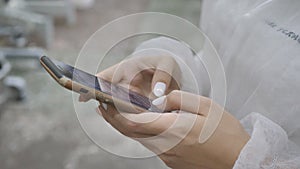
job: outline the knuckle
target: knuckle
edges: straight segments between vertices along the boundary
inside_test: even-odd
[[[168,94],[170,95],[168,95],[170,99],[176,97],[180,94],[180,91],[178,90],[173,90]]]
[[[179,98],[180,100],[180,91],[178,90],[174,90],[172,91],[171,91],[169,95],[167,97],[167,102],[170,106],[172,108],[178,108],[178,105],[176,104],[178,101]]]
[[[171,93],[174,95],[178,95],[182,92],[179,90],[173,90]]]
[[[102,72],[97,73],[97,76],[103,78],[107,77],[106,76],[106,72],[102,71]]]

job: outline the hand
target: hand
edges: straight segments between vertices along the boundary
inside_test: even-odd
[[[112,106],[108,106],[106,111],[100,104],[99,108],[100,112],[106,121],[123,134],[134,139],[135,139],[154,152],[164,161],[166,165],[172,168],[189,169],[209,168],[214,169],[221,169],[232,168],[242,149],[249,139],[248,133],[244,130],[239,121],[217,104],[212,102],[209,98],[207,98],[181,91],[174,90],[168,95],[155,100],[157,106],[169,111],[172,110],[181,110],[190,113],[163,113],[163,114],[148,112],[149,113],[134,114],[120,113]],[[207,119],[208,113],[214,113],[214,111],[224,111],[222,118],[217,128],[211,137],[204,143],[199,143],[199,136],[205,121]],[[165,147],[168,143],[172,143],[175,138],[183,140],[169,149]],[[144,138],[162,135],[164,132],[164,136],[158,137],[159,141],[157,142],[150,141]],[[192,121],[190,117],[195,120],[190,131],[186,134],[185,129]],[[177,127],[169,127],[177,123],[177,118],[181,118],[181,125],[177,125]],[[150,119],[151,122],[146,123],[138,122],[142,120],[146,121]],[[154,116],[156,120],[152,120]],[[209,110],[214,110],[210,112]]]
[[[176,61],[170,56],[148,56],[144,57],[134,57],[127,60],[121,62],[95,75],[113,83],[120,85],[150,98],[155,98],[167,94],[172,90],[179,89],[180,73],[180,69]],[[81,94],[78,101],[88,101],[91,97],[88,95]]]

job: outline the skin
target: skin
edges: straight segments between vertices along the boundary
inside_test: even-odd
[[[176,61],[170,56],[150,56],[148,57],[138,57],[129,59],[121,62],[101,72],[96,75],[97,76],[111,82],[111,83],[119,85],[141,94],[150,98],[154,99],[155,97],[152,92],[154,87],[157,82],[162,82],[166,84],[167,89],[165,93],[169,93],[173,90],[179,89],[180,85],[180,70],[178,65]],[[84,102],[89,101],[91,97],[86,94],[81,94],[78,101]]]
[[[119,112],[113,105],[108,105],[106,110],[101,103],[98,108],[98,112],[106,121],[123,134],[136,140],[158,155],[161,160],[169,167],[175,169],[223,169],[232,168],[242,149],[250,138],[248,134],[237,119],[227,112],[224,108],[205,97],[177,90],[178,86],[172,78],[176,64],[170,64],[174,67],[168,67],[168,70],[164,71],[161,68],[158,72],[155,68],[155,66],[159,67],[159,64],[170,63],[171,57],[167,57],[167,60],[159,60],[156,64],[155,60],[151,63],[152,69],[147,68],[145,73],[142,69],[132,77],[127,77],[125,73],[119,75],[117,81],[112,80],[113,74],[117,72],[116,69],[125,64],[121,63],[110,68],[98,74],[100,76],[115,83],[122,83],[131,87],[130,88],[142,94],[153,97],[152,90],[155,83],[164,79],[170,79],[166,81],[168,88],[164,102],[157,106],[167,113],[145,112],[138,114],[132,114],[129,112]],[[199,136],[209,113],[213,113],[217,111],[223,111],[222,118],[217,128],[210,138],[204,143],[199,143]],[[127,68],[137,68],[136,63],[143,61],[134,59],[126,62]],[[187,133],[184,129],[185,125],[178,127],[171,127],[179,121],[182,124],[192,124]],[[165,146],[171,143],[176,139],[181,141],[170,148]],[[159,142],[152,141],[144,138],[152,138],[154,137],[158,138]],[[84,96],[80,96],[83,101],[89,100]],[[148,83],[148,85],[140,85],[140,83]],[[153,57],[145,59],[151,60]]]

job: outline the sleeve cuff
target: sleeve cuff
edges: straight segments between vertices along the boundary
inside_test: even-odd
[[[251,136],[250,140],[247,143],[242,150],[233,168],[236,169],[254,169],[269,168],[275,165],[279,159],[279,158],[282,153],[287,151],[288,139],[286,132],[278,125],[272,121],[263,116],[258,113],[252,113],[240,121],[245,129]]]

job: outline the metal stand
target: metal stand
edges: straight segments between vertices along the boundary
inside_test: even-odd
[[[54,28],[53,23],[51,18],[44,16],[43,15],[30,12],[17,10],[13,8],[5,7],[0,9],[0,24],[5,26],[6,27],[10,27],[12,28],[17,26],[18,27],[22,29],[22,32],[23,36],[31,37],[36,43],[40,44],[45,47],[49,47],[53,40],[54,32]],[[9,32],[12,33],[14,32]],[[3,26],[2,27],[3,30]]]
[[[75,10],[72,4],[69,0],[19,0],[10,0],[10,6],[23,10],[30,11],[37,13],[38,13],[49,16],[53,18],[62,18],[66,20],[69,25],[75,24],[76,20],[76,15]]]

